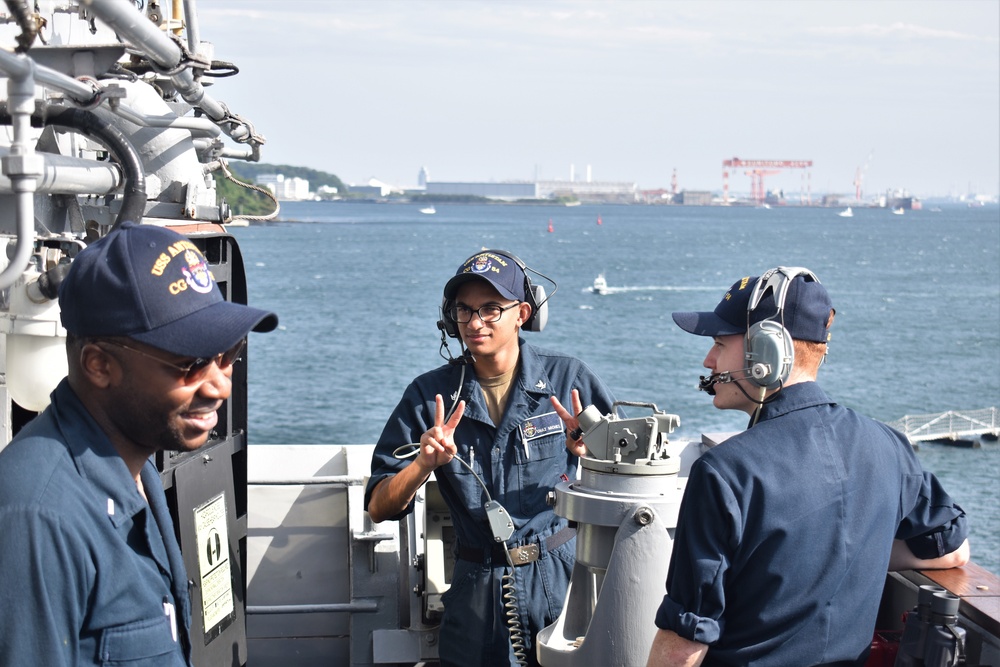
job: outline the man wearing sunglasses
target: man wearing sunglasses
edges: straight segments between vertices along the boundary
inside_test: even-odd
[[[160,479],[151,457],[158,451],[193,451],[205,444],[218,421],[217,411],[230,395],[232,371],[250,331],[268,332],[277,326],[276,314],[225,301],[203,255],[188,239],[166,228],[126,222],[78,254],[58,291],[62,323],[67,332],[68,375],[51,394],[51,404],[19,433],[0,454],[0,585],[7,603],[0,605],[0,666],[137,664],[191,667],[191,642],[188,632],[191,611],[187,578]]]
[[[575,532],[546,502],[547,495],[559,482],[575,478],[583,444],[574,433],[582,406],[593,404],[604,414],[612,411],[613,397],[597,376],[578,359],[532,346],[520,337],[521,330],[540,331],[546,317],[544,293],[530,283],[523,262],[504,251],[484,251],[467,259],[445,286],[441,330],[461,341],[467,352],[458,359],[414,379],[385,426],[373,456],[372,473],[366,491],[366,509],[373,520],[400,519],[412,510],[416,493],[433,472],[450,513],[455,535],[455,565],[450,588],[442,597],[443,608],[438,645],[441,664],[468,667],[522,663],[536,666],[536,633],[559,618],[575,559]],[[504,543],[496,541],[486,504],[511,520],[513,533]],[[408,443],[419,443],[412,462],[399,459]]]

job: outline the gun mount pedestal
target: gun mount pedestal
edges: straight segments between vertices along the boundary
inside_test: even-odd
[[[659,433],[669,433],[679,422],[676,416],[663,414],[652,405],[654,416],[637,419],[620,419],[612,415],[600,417],[591,406],[579,416],[589,456],[581,458],[581,480],[559,484],[553,493],[556,513],[577,524],[576,562],[563,610],[556,622],[538,634],[538,660],[544,667],[645,664],[655,631],[653,619],[663,595],[677,515],[682,494],[678,478],[681,457],[667,455],[666,441]]]

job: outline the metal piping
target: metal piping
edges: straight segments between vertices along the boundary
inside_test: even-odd
[[[124,179],[121,167],[116,163],[107,162],[50,153],[36,152],[43,162],[42,173],[36,184],[36,193],[67,195],[77,195],[110,194],[122,186]],[[11,181],[5,176],[0,176],[0,193],[13,193]],[[0,160],[10,154],[9,149],[0,145]]]
[[[193,53],[199,53],[200,41],[200,31],[196,6],[196,0],[183,0],[183,18],[188,40],[188,48]]]
[[[114,0],[83,0],[82,4],[92,8],[97,17],[128,42],[138,47],[158,66],[164,69],[171,69],[180,64],[182,54],[177,44],[168,37],[136,8],[126,1]]]
[[[152,61],[160,68],[169,71],[181,64],[182,53],[180,47],[129,3],[116,0],[81,0],[106,24],[127,41],[142,47]],[[201,109],[210,119],[223,124],[223,130],[235,141],[248,142],[253,139],[247,126],[236,122],[226,106],[206,94],[205,89],[195,78],[190,69],[186,69],[171,75],[172,82],[186,102]]]
[[[9,154],[1,159],[3,172],[10,178],[15,197],[16,241],[14,256],[0,275],[0,289],[4,289],[14,284],[21,276],[30,261],[34,245],[34,196],[37,180],[42,174],[41,159],[35,153],[30,137],[31,114],[34,110],[34,63],[24,56],[19,64],[23,65],[19,73],[12,73],[8,81],[8,106],[10,110],[13,139]]]
[[[324,485],[342,487],[360,486],[364,484],[365,477],[360,475],[337,475],[333,476],[322,476],[302,478],[272,479],[252,479],[247,481],[247,486],[268,485],[280,486],[301,485]]]
[[[126,220],[141,222],[145,212],[146,201],[145,174],[140,156],[125,134],[120,130],[92,112],[74,108],[68,108],[47,116],[44,120],[45,124],[69,127],[96,139],[111,151],[118,160],[125,173],[125,181],[122,204],[113,227],[116,227]]]
[[[101,94],[98,86],[68,76],[50,68],[35,63],[28,56],[11,54],[7,50],[0,48],[0,70],[12,76],[24,76],[28,69],[29,63],[34,65],[34,79],[36,83],[63,93],[79,104],[86,106],[93,104]],[[202,132],[211,136],[219,136],[223,131],[208,118],[176,116],[151,116],[142,114],[119,102],[116,97],[109,100],[109,108],[118,115],[138,125],[157,128],[175,128]]]
[[[379,611],[379,606],[376,601],[368,599],[361,599],[348,603],[313,604],[291,605],[248,605],[245,610],[247,615],[296,614],[327,613],[375,613]]]
[[[212,154],[217,157],[255,161],[253,149],[249,147],[224,147]],[[203,152],[210,150],[215,151],[215,145],[213,141],[209,139],[199,139],[197,138],[192,140],[196,150]]]
[[[194,132],[200,132],[215,137],[221,134],[220,128],[215,124],[206,118],[170,115],[153,116],[141,113],[120,103],[109,102],[109,108],[117,115],[137,125],[154,128],[167,128],[188,130]]]
[[[136,150],[123,132],[92,112],[74,108],[57,109],[44,116],[27,116],[23,119],[12,110],[8,117],[0,105],[0,124],[10,123],[14,126],[15,142],[4,164],[17,156],[18,123],[23,123],[25,133],[32,122],[37,126],[55,125],[70,128],[95,139],[107,148],[117,159],[124,173],[123,200],[114,227],[126,220],[140,222],[145,213],[146,201],[145,174],[141,160]],[[36,170],[33,174],[30,195],[34,194],[36,180],[42,176],[44,171],[44,160],[32,150],[33,157],[37,162]],[[15,191],[20,187],[15,179],[17,173],[8,173]],[[29,228],[33,234],[33,199],[29,198],[32,220]],[[30,105],[33,112],[33,83],[30,87],[32,95]],[[19,214],[21,204],[18,199]]]
[[[13,54],[0,47],[0,71],[6,72],[12,77],[24,77],[30,70],[35,83],[60,91],[82,105],[88,105],[94,102],[99,92],[92,85],[68,76],[50,68],[40,65],[31,60],[28,56]]]

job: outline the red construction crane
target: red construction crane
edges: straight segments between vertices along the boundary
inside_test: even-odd
[[[751,199],[758,204],[762,202],[766,199],[767,192],[764,183],[764,176],[780,174],[780,170],[772,170],[754,169],[743,173],[751,177]]]
[[[766,193],[763,188],[763,175],[769,174],[780,173],[779,171],[772,171],[764,172],[760,170],[769,169],[810,169],[814,162],[810,160],[745,160],[736,157],[723,161],[723,199],[725,203],[729,203],[728,190],[728,168],[744,168],[752,170],[744,173],[751,176],[751,197],[758,202],[762,201]],[[811,193],[804,193],[803,198],[811,204]]]

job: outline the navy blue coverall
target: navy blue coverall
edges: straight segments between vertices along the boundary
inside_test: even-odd
[[[393,451],[404,444],[418,443],[422,434],[434,424],[436,394],[444,396],[446,409],[456,400],[466,400],[466,410],[454,434],[458,457],[471,465],[489,490],[489,496],[507,510],[516,528],[506,546],[539,545],[539,559],[513,568],[518,615],[524,635],[528,664],[535,664],[534,635],[557,619],[562,608],[574,562],[575,541],[565,519],[554,514],[545,497],[561,481],[575,478],[579,459],[567,450],[565,427],[549,401],[552,395],[571,410],[571,390],[579,389],[582,406],[593,404],[604,414],[612,411],[613,397],[601,381],[581,360],[535,347],[520,339],[520,366],[500,425],[492,423],[476,375],[468,368],[459,397],[455,397],[462,369],[448,364],[420,376],[411,383],[389,419],[376,446],[365,498],[366,508],[374,486],[409,464],[393,457]],[[450,588],[443,596],[444,611],[440,630],[439,653],[443,665],[509,665],[513,659],[509,630],[504,618],[501,581],[507,562],[495,545],[484,507],[487,497],[480,483],[456,460],[434,471],[441,493],[450,510],[457,541],[457,560]],[[413,510],[409,506],[396,520]]]
[[[191,613],[187,578],[159,474],[148,460],[140,473],[148,501],[141,496],[125,463],[64,379],[53,392],[50,406],[24,428],[0,454],[0,585],[5,601],[0,607],[0,667],[79,667],[103,665],[157,667],[191,667],[188,631]]]
[[[930,473],[925,473],[906,438],[889,427],[834,403],[815,382],[788,385],[763,407],[757,424],[709,450],[693,464],[680,511],[667,582],[667,591],[656,617],[656,626],[710,647],[703,665],[805,666],[863,664],[872,636],[894,539],[903,539],[918,558],[938,558],[960,547],[968,533],[965,515]]]

